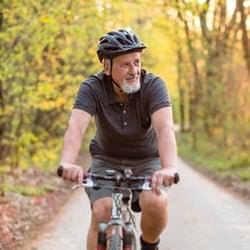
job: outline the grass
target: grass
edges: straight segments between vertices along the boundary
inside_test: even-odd
[[[17,193],[21,194],[25,196],[33,196],[31,195],[38,196],[43,195],[48,192],[52,192],[54,191],[54,187],[50,186],[51,185],[47,185],[36,187],[32,186],[16,185],[9,185],[8,183],[4,183],[0,185],[0,190],[8,191],[10,192]]]
[[[192,143],[190,134],[186,133],[187,134],[181,134],[177,136],[178,147],[179,155],[190,162],[201,167],[208,169],[213,172],[217,175],[227,177],[231,177],[238,178],[245,182],[250,182],[250,160],[247,152],[241,151],[240,153],[237,148],[226,148],[222,149],[221,147],[217,146],[215,142],[211,138],[207,138],[200,136],[195,149],[192,147]]]

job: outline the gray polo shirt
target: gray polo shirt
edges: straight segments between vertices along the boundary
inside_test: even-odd
[[[90,144],[90,153],[93,155],[102,155],[127,159],[137,159],[158,156],[157,141],[156,135],[151,122],[151,115],[160,108],[170,106],[171,104],[166,86],[162,79],[142,69],[141,74],[141,89],[135,93],[129,95],[128,100],[121,104],[116,98],[110,78],[102,72],[88,77],[80,86],[73,108],[80,109],[85,111],[95,118],[96,128],[96,133]]]

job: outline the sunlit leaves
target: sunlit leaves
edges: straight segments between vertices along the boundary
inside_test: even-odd
[[[177,101],[178,95],[184,95],[187,118],[184,119],[188,126],[196,120],[193,128],[197,129],[209,123],[211,136],[227,141],[230,146],[237,141],[237,130],[246,131],[249,112],[246,108],[241,110],[240,106],[248,107],[247,94],[249,90],[246,86],[249,80],[243,77],[242,63],[243,59],[240,44],[235,40],[238,25],[229,25],[228,19],[219,17],[224,9],[223,5],[224,1],[220,1],[220,5],[211,4],[219,1],[149,0],[139,1],[82,1],[78,0],[68,1],[41,0],[37,1],[23,0],[7,0],[2,2],[3,21],[0,33],[0,158],[0,163],[8,163],[15,166],[35,163],[45,165],[55,161],[59,154],[59,145],[58,140],[62,138],[67,125],[68,118],[79,84],[89,75],[102,69],[96,55],[97,43],[100,36],[113,29],[128,27],[134,30],[148,47],[143,54],[142,65],[147,69],[161,76],[168,84],[171,96]],[[190,109],[197,108],[194,117],[190,117]],[[232,31],[225,40],[226,31]],[[175,110],[178,110],[174,101]]]

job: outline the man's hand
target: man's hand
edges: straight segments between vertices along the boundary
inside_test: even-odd
[[[175,174],[177,173],[177,169],[175,168],[162,168],[154,173],[152,177],[151,184],[152,191],[159,195],[161,194],[162,186],[170,186],[175,183]]]
[[[62,163],[60,167],[62,167],[62,170],[61,177],[66,180],[73,181],[71,182],[76,182],[76,184],[81,184],[83,182],[84,172],[82,168],[82,167],[79,166],[74,164],[66,163]]]

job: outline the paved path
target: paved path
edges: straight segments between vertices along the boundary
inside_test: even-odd
[[[181,182],[177,185],[169,189],[169,221],[168,226],[161,238],[160,250],[250,250],[250,205],[244,202],[229,192],[224,190],[206,178],[187,166],[182,160],[179,160],[179,170],[181,177]],[[45,233],[40,236],[27,250],[85,250],[85,238],[89,222],[89,216],[90,210],[87,198],[83,190],[78,190],[73,193],[71,198],[56,219],[49,224]]]

